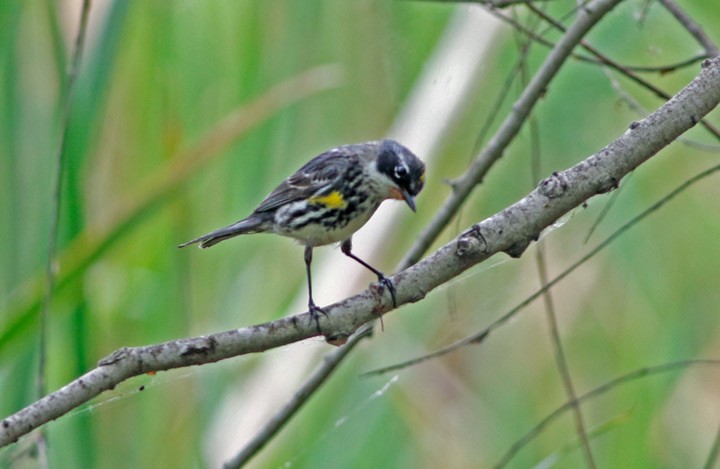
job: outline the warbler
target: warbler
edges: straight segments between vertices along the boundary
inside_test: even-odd
[[[233,224],[201,236],[179,246],[184,247],[198,242],[200,248],[207,248],[235,236],[254,233],[273,233],[292,238],[305,246],[304,257],[307,279],[309,313],[317,321],[317,314],[325,312],[313,302],[311,272],[313,248],[339,242],[343,253],[373,272],[388,289],[396,307],[395,289],[392,283],[383,273],[352,253],[352,237],[371,217],[383,201],[389,199],[404,200],[412,210],[416,210],[414,197],[423,189],[425,166],[408,148],[393,140],[386,139],[342,146],[327,151],[313,158],[271,192],[249,216]]]

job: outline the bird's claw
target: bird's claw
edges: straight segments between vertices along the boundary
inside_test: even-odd
[[[318,333],[322,333],[321,332],[319,321],[319,315],[321,314],[327,317],[327,313],[321,308],[317,306],[311,301],[308,305],[308,309],[310,317],[310,322],[315,321]]]
[[[383,275],[378,275],[378,281],[384,285],[389,291],[391,296],[394,308],[397,307],[396,296],[396,290],[394,285],[391,280]]]

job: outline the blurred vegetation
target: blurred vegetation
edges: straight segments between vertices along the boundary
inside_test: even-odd
[[[243,217],[284,177],[320,151],[344,143],[380,138],[387,132],[457,7],[429,2],[179,0],[94,2],[87,45],[70,119],[59,241],[58,288],[51,306],[48,388],[56,389],[94,366],[97,360],[119,347],[146,344],[253,324],[296,313],[288,308],[305,284],[302,249],[285,239],[251,236],[208,251],[177,251],[178,243]],[[257,460],[259,467],[429,467],[486,467],[497,461],[510,445],[565,400],[541,304],[534,305],[484,343],[387,377],[359,380],[358,373],[425,353],[482,328],[539,286],[532,254],[518,260],[493,259],[494,268],[481,267],[385,319],[385,331],[365,342]],[[694,187],[628,233],[555,290],[562,337],[577,391],[581,393],[637,368],[680,359],[720,357],[719,283],[720,195],[716,178]],[[5,417],[32,402],[37,358],[37,311],[42,295],[61,89],[79,14],[79,1],[8,0],[0,3],[0,412]],[[48,425],[52,467],[205,467],[212,460],[210,440],[226,401],[263,373],[260,357],[243,357],[213,365],[134,379],[83,408]],[[583,405],[589,428],[603,428],[591,441],[599,467],[698,467],[706,458],[720,420],[717,369],[693,368],[630,383]],[[599,66],[570,61],[551,86],[535,113],[539,123],[543,174],[572,165],[622,133],[639,116],[622,101]],[[597,198],[544,239],[551,276],[572,262],[590,247],[687,178],[716,162],[718,153],[676,143],[624,181],[613,209],[586,246],[583,241],[609,196]],[[432,164],[417,215],[395,229],[392,251],[377,267],[389,272],[449,191],[442,181],[459,175],[471,159],[478,133],[519,54],[510,27],[499,37],[463,114]],[[658,4],[627,0],[590,34],[590,43],[626,65],[674,64],[701,50]],[[438,245],[466,226],[512,203],[531,189],[529,137],[525,131],[494,168]],[[556,468],[582,465],[570,413],[518,454],[511,467],[528,467],[556,455]],[[272,102],[255,100],[277,84],[328,63],[342,70],[342,83],[306,86]],[[716,42],[720,40],[720,13],[714,0],[683,3]],[[0,451],[0,466],[34,467],[27,439]],[[667,75],[645,75],[671,94],[686,84],[699,70],[694,66]],[[219,127],[226,117],[245,110],[247,122],[235,139]],[[656,98],[620,77],[614,77],[648,110],[660,105]],[[295,349],[329,350],[319,341],[275,351],[292,367]],[[559,17],[575,5],[574,1],[551,2],[550,12]],[[547,49],[534,45],[528,60],[532,68],[541,63]],[[698,127],[686,136],[694,141],[718,145]],[[240,427],[255,403],[242,402],[235,424]],[[294,387],[267,383],[291,396]],[[498,115],[500,121],[512,102],[511,97]]]

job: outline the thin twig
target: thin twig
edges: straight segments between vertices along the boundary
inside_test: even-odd
[[[544,305],[549,326],[553,345],[555,351],[556,363],[559,370],[568,400],[572,405],[572,409],[575,420],[577,434],[584,452],[586,461],[588,467],[592,468],[596,467],[587,433],[586,427],[580,405],[577,399],[575,390],[563,348],[559,331],[554,303],[552,297],[551,292],[548,288],[543,294]],[[536,251],[536,262],[540,279],[541,285],[545,286],[548,282],[547,266],[544,255],[544,244],[541,240]]]
[[[713,57],[720,53],[718,47],[704,32],[701,26],[696,22],[672,0],[658,0],[678,21],[698,42],[705,50],[709,57]]]
[[[720,427],[719,427],[712,444],[710,451],[706,460],[703,466],[703,469],[712,469],[717,467],[716,464],[718,460],[718,456],[720,455]]]
[[[496,118],[500,113],[501,107],[507,97],[510,93],[511,89],[517,75],[526,65],[530,42],[529,40],[521,47],[519,47],[520,51],[517,61],[507,75],[501,87],[498,92],[493,104],[487,113],[487,118],[483,124],[479,132],[473,147],[473,154],[479,150]],[[534,32],[522,25],[514,19],[512,19],[530,35],[534,35]],[[497,14],[495,8],[487,10],[499,18],[504,18],[504,16]]]
[[[624,68],[631,71],[642,73],[656,73],[663,75],[694,65],[712,56],[704,53],[693,56],[685,60],[665,65],[649,66],[624,65]],[[597,63],[603,64],[604,63],[598,60]]]
[[[442,356],[466,346],[480,343],[486,339],[491,333],[516,315],[575,270],[586,262],[640,221],[660,208],[692,185],[720,170],[720,164],[705,170],[684,182],[679,186],[619,228],[593,249],[516,306],[504,314],[482,330],[443,348],[429,354],[389,366],[365,372],[362,376],[369,376],[378,375],[405,368]]]
[[[604,55],[586,41],[582,40],[579,45],[596,57],[605,65],[618,71],[631,80],[654,94],[658,97],[664,100],[670,99],[671,95],[638,75],[623,65],[616,62]],[[526,6],[536,14],[560,31],[565,32],[566,30],[565,26],[541,10],[535,7],[531,3]],[[720,140],[720,131],[703,118],[700,122],[716,139]]]
[[[487,117],[479,131],[473,147],[473,153],[475,153],[479,150],[496,118],[500,113],[503,104],[510,92],[512,85],[521,65],[525,58],[519,57],[512,70],[510,70],[501,87],[497,92],[497,96],[487,113]],[[399,266],[403,267],[405,263],[401,262]]]
[[[623,189],[619,188],[611,194],[598,215],[590,227],[586,236],[582,244],[587,244],[593,234],[607,216],[617,200],[622,190]],[[630,177],[631,175],[627,176]]]
[[[546,3],[554,0],[411,0],[414,1],[419,1],[439,3],[458,3],[477,4],[500,9],[518,5],[533,3]]]
[[[511,26],[516,31],[521,33],[533,41],[547,48],[551,49],[555,47],[555,43],[543,37],[549,28],[539,33],[536,32],[523,25],[517,18],[509,16],[503,11],[496,8],[487,8],[486,10],[496,18]],[[597,64],[601,63],[601,62],[590,57],[573,52],[569,56],[582,62]]]
[[[604,66],[603,71],[613,89],[618,95],[621,101],[628,105],[629,108],[639,116],[645,115],[648,111],[629,93],[625,90],[619,82],[612,74],[608,68]],[[714,144],[708,144],[695,141],[685,137],[681,137],[677,140],[684,144],[693,148],[708,152],[716,152],[720,151],[720,145]]]
[[[76,80],[79,70],[84,47],[88,20],[91,4],[91,0],[84,0],[82,7],[80,21],[72,61],[66,71],[65,89],[61,91],[60,137],[55,154],[55,166],[51,206],[50,223],[47,245],[47,255],[45,273],[45,293],[42,304],[39,325],[38,360],[36,394],[39,399],[47,394],[46,376],[47,372],[47,348],[50,307],[54,291],[55,273],[54,263],[56,254],[63,184],[62,184],[67,154],[65,144],[68,132]],[[38,440],[39,459],[43,467],[49,467],[47,456],[47,433],[43,430],[40,434]]]
[[[665,65],[644,66],[628,65],[622,65],[627,70],[642,73],[657,73],[663,75],[691,66],[711,56],[706,53],[702,53],[682,61]],[[532,31],[527,28],[514,18],[508,16],[503,12],[495,8],[488,8],[487,11],[497,18],[513,27],[517,31],[521,32],[532,40],[541,45],[548,48],[552,48],[555,44],[551,41],[542,37],[543,32],[539,34]],[[606,65],[605,61],[573,52],[571,57],[582,62],[600,65]]]
[[[305,402],[307,402],[332,373],[340,363],[354,348],[361,340],[372,333],[372,327],[369,323],[351,336],[345,344],[324,357],[320,365],[297,390],[289,402],[265,423],[251,440],[233,457],[224,463],[224,469],[231,469],[238,468],[244,465],[262,449],[268,442],[295,414]]]
[[[699,359],[697,360],[685,360],[649,367],[639,369],[621,376],[602,385],[580,396],[577,400],[580,403],[600,396],[610,391],[619,386],[642,378],[664,373],[687,367],[701,365],[720,366],[720,360],[714,360],[710,359],[706,360]],[[572,408],[573,403],[567,402],[549,414],[527,433],[513,444],[510,448],[494,467],[495,469],[499,469],[506,466],[515,455],[525,446],[537,436],[551,423],[556,420]]]
[[[552,342],[555,353],[556,364],[569,402],[573,402],[573,413],[575,420],[577,434],[582,446],[588,468],[594,469],[596,465],[590,444],[581,408],[577,400],[575,389],[565,355],[557,321],[556,311],[551,291],[547,289],[543,295],[544,305]],[[531,116],[529,123],[531,154],[531,169],[533,185],[537,185],[540,181],[540,164],[541,160],[540,139],[540,133],[535,116]],[[539,241],[536,250],[536,264],[541,287],[547,284],[549,278],[545,256],[545,242]],[[526,81],[527,68],[523,66],[523,82]],[[528,43],[532,42],[528,38]]]

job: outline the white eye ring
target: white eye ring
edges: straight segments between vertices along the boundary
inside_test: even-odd
[[[407,169],[404,165],[399,165],[395,167],[395,177],[398,178],[402,178],[406,176],[407,174]]]

